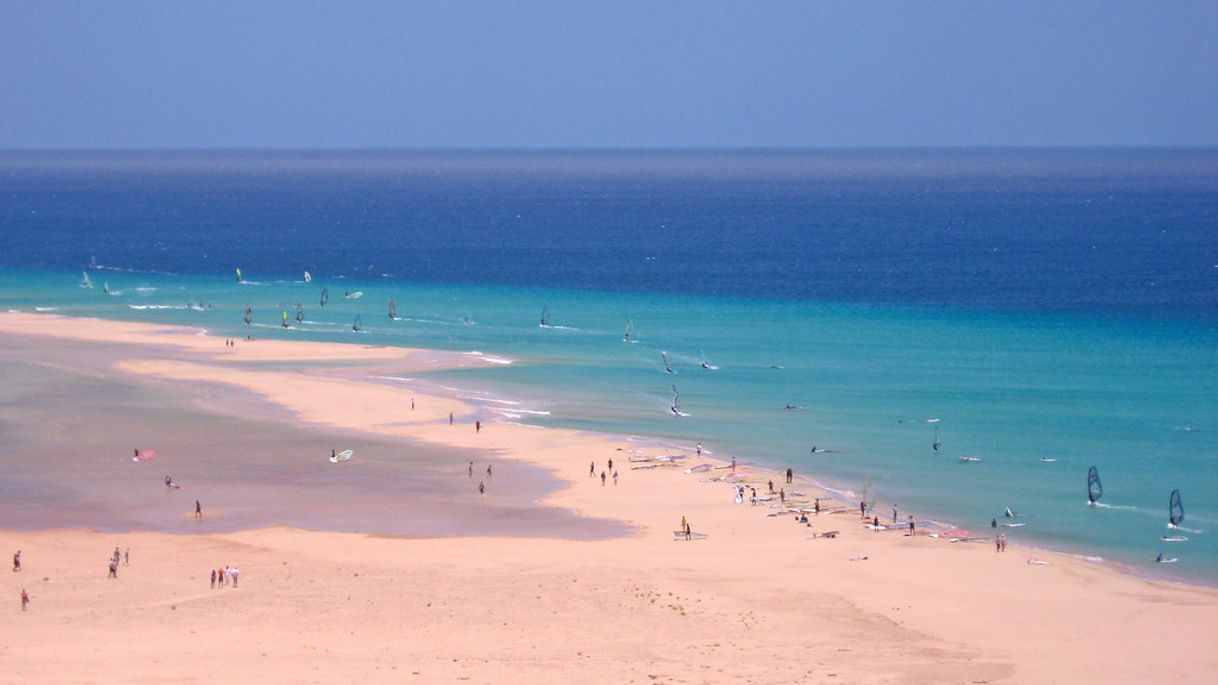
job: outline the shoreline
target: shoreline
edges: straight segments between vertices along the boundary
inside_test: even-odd
[[[238,363],[327,363],[319,377],[346,381],[363,386],[378,387],[464,409],[463,413],[485,423],[583,438],[594,442],[629,443],[640,449],[663,451],[694,449],[673,438],[646,435],[605,433],[584,429],[541,426],[486,415],[483,408],[448,393],[433,392],[434,383],[425,382],[426,395],[411,388],[412,379],[372,375],[373,371],[386,363],[407,364],[394,369],[407,372],[472,367],[494,368],[498,363],[484,359],[491,353],[311,341],[235,340]],[[55,330],[29,332],[35,322],[51,317],[67,321],[85,321],[106,324],[106,331],[75,329],[68,338],[134,344],[130,336],[153,335],[158,343],[186,351],[207,353],[211,361],[230,361],[214,352],[216,337],[203,327],[75,317],[46,312],[29,313],[0,311],[0,329],[6,329],[16,317],[19,333],[56,337]],[[277,396],[259,391],[255,385],[205,378],[202,371],[117,364],[118,371],[135,376],[198,385],[211,383],[229,387],[326,429],[351,431],[369,438],[407,439],[454,447],[434,433],[422,438],[413,432],[391,431],[350,421],[331,422],[293,406],[282,393]],[[1073,562],[1106,569],[1131,578],[1218,591],[1218,582],[1170,577],[1099,555],[1016,541],[1014,549],[1067,559]],[[825,483],[815,474],[796,474],[797,481],[821,493],[819,499],[831,500],[849,512],[853,505],[841,497],[852,492],[848,486]],[[518,456],[512,458],[543,468],[556,486],[552,495],[534,501],[541,506],[560,506],[549,502],[576,482],[549,465]],[[768,467],[750,461],[745,464],[776,479],[782,477],[777,467]],[[992,540],[994,534],[1010,532],[1001,527],[973,536],[971,542]],[[732,459],[707,451],[703,461],[718,462],[720,469]],[[953,523],[925,520],[937,528],[936,535],[957,527]],[[641,522],[621,518],[621,522],[639,530]],[[462,442],[458,449],[483,449]],[[873,516],[879,516],[880,503],[875,501]],[[273,367],[262,370],[272,374],[279,370]],[[903,518],[895,528],[904,529]],[[356,531],[352,534],[379,534]],[[349,372],[360,372],[354,379]]]
[[[699,658],[720,665],[720,673],[703,676],[714,682],[737,679],[725,670],[741,658],[776,677],[792,680],[798,670],[786,670],[793,648],[803,672],[861,682],[882,682],[900,672],[910,682],[989,680],[1030,682],[1100,673],[1100,680],[1134,682],[1165,672],[1185,681],[1204,682],[1218,673],[1218,660],[1175,643],[1164,624],[1218,630],[1218,591],[1208,587],[1128,576],[1107,565],[1064,557],[1042,567],[1022,560],[1033,548],[1013,547],[1014,556],[918,536],[880,535],[864,529],[846,501],[841,514],[808,515],[811,526],[790,526],[793,514],[762,517],[770,508],[731,504],[730,489],[669,466],[630,470],[632,448],[653,458],[664,451],[651,442],[640,447],[628,437],[488,422],[480,432],[448,423],[448,411],[469,413],[470,404],[320,373],[227,365],[214,358],[223,341],[165,327],[78,319],[45,337],[109,340],[152,355],[119,364],[122,372],[186,385],[215,381],[258,394],[313,425],[430,442],[461,450],[495,451],[498,478],[510,478],[513,459],[538,466],[563,485],[537,502],[592,518],[627,522],[634,532],[596,541],[510,537],[379,537],[374,534],[320,532],[280,526],[193,535],[150,533],[109,534],[75,530],[3,534],[41,555],[72,557],[82,544],[107,549],[113,540],[129,538],[190,556],[198,546],[219,545],[227,555],[252,554],[266,563],[243,562],[242,594],[257,586],[259,611],[278,601],[257,578],[276,579],[293,592],[306,589],[274,572],[276,558],[288,566],[310,558],[327,568],[353,562],[383,575],[420,574],[456,606],[445,634],[434,639],[444,654],[466,653],[463,623],[477,607],[510,613],[507,623],[539,629],[537,603],[604,613],[612,630],[615,659],[597,660],[592,679],[621,681],[641,678],[629,656],[643,648],[648,666],[665,662],[641,640],[715,639],[685,619],[687,612],[713,622],[732,615],[732,639],[749,642],[754,655],[774,653],[775,665],[723,649]],[[240,344],[236,360],[269,361],[282,349],[294,363],[316,360],[335,347],[334,354],[436,367],[444,361],[423,352],[301,342],[258,341]],[[511,601],[486,607],[486,597],[443,584],[452,574],[510,588]],[[585,476],[588,460],[600,465],[612,457],[623,480],[619,486]],[[0,315],[0,331],[27,331],[46,315]],[[685,515],[705,538],[689,544],[668,534]],[[564,682],[532,662],[511,673],[523,680]],[[694,595],[659,618],[651,607],[657,598]],[[494,626],[493,638],[528,653],[513,629]],[[411,601],[382,585],[372,596],[395,608]],[[207,364],[163,354],[164,346],[213,358]],[[159,582],[170,595],[192,592],[175,580],[176,569]],[[846,666],[838,652],[862,647],[869,658]],[[581,578],[614,593],[571,594]],[[328,400],[338,388],[352,391],[349,405],[336,410]],[[228,604],[242,629],[268,629]],[[474,677],[494,679],[494,659],[489,666],[469,665]],[[414,396],[418,414],[402,421],[402,400]],[[827,620],[809,643],[805,622],[810,618]],[[551,658],[583,669],[584,659],[568,654]],[[342,602],[331,590],[318,588],[322,603]],[[1079,621],[1072,605],[1085,602],[1089,620]],[[1147,611],[1160,611],[1159,622],[1137,621]],[[83,595],[62,610],[78,616]],[[150,328],[164,331],[154,341],[145,340]],[[242,653],[241,663],[258,664],[255,655]],[[878,636],[881,644],[869,647],[865,636]],[[755,469],[761,480],[779,474]],[[836,526],[836,537],[818,536]],[[363,668],[366,678],[386,679]],[[54,583],[34,595],[53,593]]]

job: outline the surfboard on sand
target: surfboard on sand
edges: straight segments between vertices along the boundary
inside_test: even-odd
[[[329,458],[331,463],[337,463],[349,461],[353,455],[353,450],[348,449],[338,452]]]
[[[143,450],[139,454],[131,457],[133,462],[143,462],[152,460],[156,456],[156,452],[153,450]]]

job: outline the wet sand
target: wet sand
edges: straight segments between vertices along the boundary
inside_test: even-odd
[[[583,519],[566,510],[534,505],[561,485],[536,466],[498,459],[493,450],[459,450],[404,438],[390,439],[356,430],[323,429],[256,395],[221,384],[194,384],[187,392],[178,384],[117,372],[113,366],[131,357],[128,350],[112,344],[63,342],[52,348],[11,336],[0,343],[0,373],[8,380],[0,394],[8,408],[0,428],[5,474],[0,486],[7,505],[0,509],[0,530],[87,528],[108,532],[143,530],[182,533],[228,532],[274,525],[288,525],[307,529],[412,536],[546,536],[588,539],[620,534],[630,529],[616,521]],[[489,464],[500,469],[487,496],[480,496],[476,488]],[[348,463],[330,464],[330,450],[354,449],[356,457]],[[134,449],[156,452],[150,461],[132,462]],[[203,517],[194,517],[195,500],[205,509]],[[475,478],[467,475],[470,460],[476,461]],[[164,486],[167,475],[180,487]]]

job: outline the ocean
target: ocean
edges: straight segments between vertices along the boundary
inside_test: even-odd
[[[716,455],[796,470],[852,500],[865,495],[883,519],[893,503],[914,516],[989,536],[992,518],[1010,538],[1066,553],[1097,557],[1137,573],[1214,584],[1218,578],[1218,150],[901,150],[756,152],[0,153],[0,308],[202,326],[217,334],[432,347],[463,351],[498,362],[491,367],[378,379],[452,391],[476,403],[487,419],[579,428],[662,441],[684,450],[699,442]],[[1165,542],[1168,496],[1180,488],[1186,510],[1182,542]],[[1086,507],[1087,469],[1096,465],[1106,488],[1100,507]],[[1178,564],[1153,563],[1160,551]],[[671,411],[675,391],[683,417]]]

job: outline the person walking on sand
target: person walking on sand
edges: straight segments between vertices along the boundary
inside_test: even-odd
[[[786,471],[786,484],[793,484],[793,469],[789,467]]]
[[[21,550],[18,550],[13,556],[13,566],[12,571],[17,572],[21,571]]]
[[[696,446],[696,449],[697,455],[700,459],[702,455],[702,445],[699,441]]]
[[[815,498],[814,505],[814,511],[815,515],[819,515],[821,509],[820,502],[820,497]]]
[[[480,425],[480,420],[479,420],[475,422],[476,432],[476,433],[480,433],[481,423]]]
[[[210,580],[211,589],[215,589],[217,580],[217,573],[215,568],[211,569]]]
[[[913,516],[909,514],[908,521],[908,526],[909,536],[914,536],[915,532],[915,522]]]
[[[595,462],[591,460],[590,464],[589,473],[589,477],[594,477],[595,475]]]
[[[237,567],[233,567],[229,569],[227,575],[231,578],[233,587],[236,588],[238,585],[240,572]]]
[[[607,475],[605,471],[602,471],[600,475],[600,479],[602,484],[602,487],[606,486],[606,481]]]
[[[110,559],[108,566],[109,571],[108,578],[117,578],[118,562],[114,559]]]
[[[731,460],[731,471],[734,473],[736,470],[736,460],[734,456]]]
[[[470,460],[468,468],[468,477],[472,479],[472,474],[474,462]]]
[[[485,492],[485,482],[480,480],[479,484],[478,489],[480,496],[484,496]]]
[[[486,472],[487,476],[487,480],[491,479],[493,475],[492,469],[492,465],[488,464]]]
[[[26,611],[30,600],[29,596],[25,588],[22,588],[21,595],[21,603],[22,611]]]
[[[780,501],[785,504],[785,489],[780,488],[779,494],[780,496]]]
[[[772,479],[768,481],[768,490],[771,495],[775,493],[775,491],[773,487],[773,483]]]
[[[878,532],[880,529],[880,525],[878,521],[878,515],[873,518],[872,526],[874,532]]]
[[[898,515],[898,507],[894,504],[892,507],[892,521],[895,525],[897,523]]]
[[[860,500],[859,506],[860,512],[861,517],[865,519],[866,517],[866,505],[865,500]]]
[[[449,424],[451,427],[454,423],[454,417],[452,412],[450,412],[449,419]]]
[[[202,518],[202,512],[200,500],[196,499],[195,514],[194,514],[196,518]]]
[[[1001,552],[1001,535],[995,535],[995,552]]]
[[[618,480],[619,476],[618,471],[615,470],[613,473],[613,481],[615,486],[619,485],[618,484]]]
[[[682,532],[685,532],[688,528],[687,518],[683,515],[681,519],[680,527]]]
[[[607,466],[609,471],[613,471],[613,461],[611,457],[609,460],[608,458]]]

